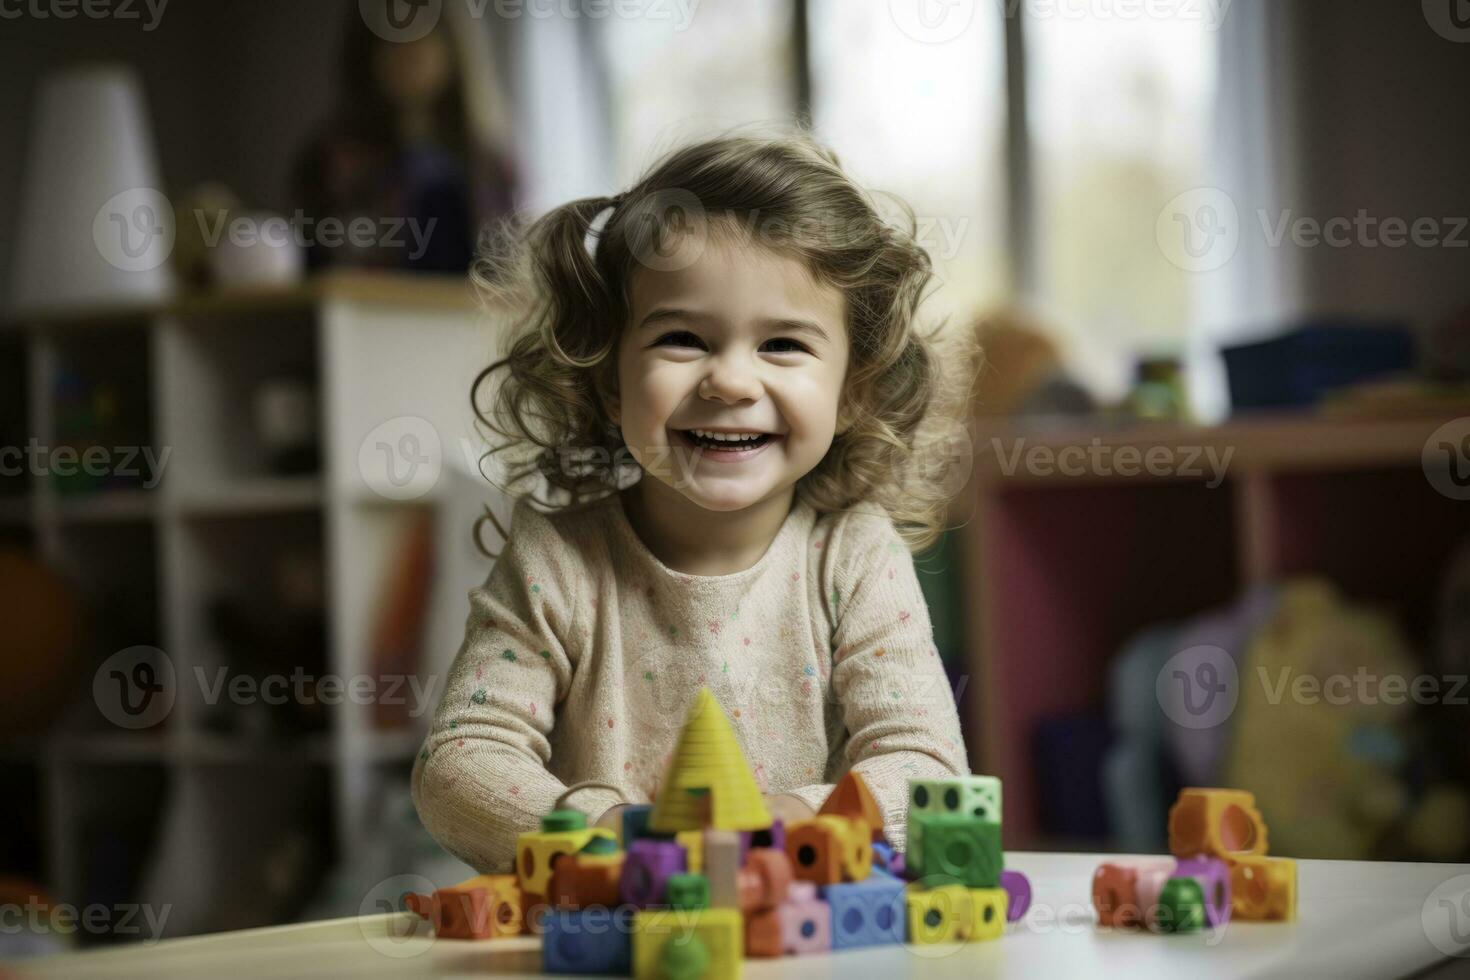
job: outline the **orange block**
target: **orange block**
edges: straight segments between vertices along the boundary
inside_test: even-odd
[[[872,851],[868,827],[859,821],[833,815],[819,815],[808,820],[794,822],[786,827],[786,851],[792,861],[796,878],[821,885],[866,879],[871,871]]]
[[[745,916],[745,956],[755,958],[783,956],[782,941],[782,931],[777,908],[772,907],[763,909]]]
[[[1157,901],[1157,895],[1145,896],[1141,890],[1140,873],[1157,867],[1166,874],[1176,865],[1172,857],[1154,860],[1136,861],[1123,860],[1104,862],[1095,871],[1092,884],[1092,902],[1098,913],[1099,925],[1117,927],[1134,927],[1143,925],[1150,909]]]
[[[738,904],[742,911],[747,913],[762,909],[775,907],[787,899],[794,876],[791,860],[785,852],[763,848],[755,848],[748,852],[745,865],[737,875]]]
[[[1229,860],[1238,856],[1266,854],[1268,847],[1267,827],[1249,791],[1227,789],[1184,788],[1169,813],[1169,848],[1176,857],[1192,857],[1202,854]]]
[[[550,879],[547,899],[555,908],[576,909],[593,905],[615,908],[620,903],[619,882],[623,864],[621,860],[610,861],[602,858],[587,860],[573,854],[558,861]]]
[[[845,817],[858,822],[869,828],[872,842],[880,841],[883,837],[884,822],[882,813],[875,799],[860,774],[850,770],[842,778],[819,810],[819,815],[832,815]]]
[[[405,897],[408,908],[432,923],[437,938],[479,939],[518,934],[521,930],[522,920],[520,891],[514,874],[476,876],[450,888],[436,890],[432,895],[411,894]]]

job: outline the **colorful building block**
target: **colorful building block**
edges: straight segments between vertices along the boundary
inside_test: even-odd
[[[585,815],[577,811],[552,811],[542,818],[542,831],[522,833],[518,838],[517,873],[522,890],[539,895],[546,895],[554,865],[561,856],[578,853],[593,837],[603,837],[616,842],[615,834],[606,828],[587,828]]]
[[[1295,921],[1297,913],[1297,868],[1294,859],[1262,856],[1243,856],[1230,859],[1232,914],[1236,919],[1251,921]]]
[[[668,774],[661,786],[648,825],[651,830],[673,833],[685,830],[701,830],[707,827],[730,830],[758,830],[770,827],[772,819],[726,715],[706,686],[696,694],[675,749]]]
[[[588,853],[584,851],[559,859],[549,881],[546,899],[557,909],[576,909],[591,905],[614,906],[620,902],[620,883],[623,860],[622,851],[607,856]]]
[[[443,938],[480,939],[519,934],[522,929],[521,894],[514,874],[476,876],[450,888],[437,890],[431,895],[412,894],[404,897],[408,908],[432,923],[436,937]]]
[[[712,907],[739,907],[739,877],[744,859],[745,850],[742,846],[739,832],[709,829],[704,832],[702,851],[705,868],[704,872],[709,884],[710,897],[709,902]]]
[[[1163,932],[1196,932],[1204,926],[1206,917],[1204,892],[1199,882],[1196,878],[1176,876],[1169,877],[1160,894],[1157,913],[1150,923]]]
[[[1000,874],[1000,886],[1006,891],[1008,898],[1006,919],[1011,922],[1018,921],[1024,917],[1030,906],[1032,898],[1032,892],[1029,880],[1023,873],[1010,869],[1003,869]]]
[[[763,829],[751,831],[740,831],[742,842],[742,861],[745,852],[752,848],[769,848],[777,850],[785,850],[785,828],[784,821],[780,819],[773,819],[771,826]]]
[[[923,843],[916,849],[912,847],[906,857],[911,877],[920,878],[937,875],[953,878],[972,888],[999,888],[1000,873],[1003,869],[1003,853],[1000,841],[1000,825],[963,814],[922,814],[910,820],[910,828],[919,827]]]
[[[620,896],[625,903],[642,908],[661,904],[665,901],[666,883],[670,876],[687,871],[685,851],[677,842],[644,838],[637,840],[627,849],[619,881]]]
[[[1260,855],[1268,852],[1267,829],[1251,793],[1241,790],[1210,788],[1184,788],[1168,814],[1169,851],[1176,857],[1210,856],[1228,859],[1238,855]]]
[[[557,974],[602,974],[627,975],[631,969],[633,920],[635,910],[627,906],[613,907],[594,907],[582,910],[554,909],[546,916],[542,947],[543,972]]]
[[[750,912],[776,906],[787,900],[795,883],[794,869],[788,854],[770,849],[752,849],[737,877],[737,901],[741,911]]]
[[[736,909],[710,908],[696,911],[677,909],[639,910],[634,916],[632,942],[633,977],[663,980],[736,980],[741,974],[744,955],[744,932],[741,914]]]
[[[942,780],[909,780],[909,818],[919,814],[963,814],[1000,825],[1002,816],[1002,797],[1001,782],[996,776],[972,775]]]
[[[974,925],[974,898],[971,890],[960,883],[928,888],[911,883],[905,887],[908,942],[916,944],[931,944],[969,941]]]
[[[863,881],[829,885],[820,889],[821,895],[831,908],[831,942],[833,950],[903,942],[905,932],[905,883],[885,875],[874,875]]]
[[[804,955],[832,950],[831,906],[818,898],[815,886],[808,882],[795,882],[787,900],[776,907],[757,911],[746,917],[746,953],[751,956],[766,957],[785,955]]]
[[[986,941],[998,938],[1004,934],[1009,898],[1005,890],[1001,888],[971,889],[972,924],[969,941]]]
[[[694,910],[710,907],[709,883],[703,874],[684,873],[671,875],[666,882],[666,901],[672,908]]]
[[[1230,920],[1232,906],[1230,871],[1225,861],[1218,858],[1198,856],[1192,858],[1182,858],[1177,863],[1173,876],[1194,878],[1202,889],[1204,899],[1205,925],[1211,928],[1222,926]]]
[[[818,812],[819,815],[835,815],[858,821],[870,830],[870,840],[875,842],[883,839],[884,821],[882,812],[862,776],[850,769],[839,781]]]
[[[703,873],[703,829],[677,832],[674,837],[676,843],[685,848],[686,855],[686,867],[690,873]]]
[[[865,879],[871,871],[872,857],[871,841],[866,825],[846,818],[832,815],[819,815],[810,819],[793,822],[787,827],[786,852],[791,859],[796,877],[820,885]]]
[[[1112,927],[1133,927],[1145,924],[1150,910],[1156,907],[1159,892],[1177,864],[1173,858],[1154,858],[1132,859],[1122,858],[1104,862],[1095,870],[1092,883],[1092,900],[1101,925]],[[1140,893],[1140,884],[1146,880],[1150,885],[1148,897]]]
[[[652,836],[666,838],[668,835],[656,835],[649,830],[648,825],[653,809],[652,804],[641,804],[637,805],[629,805],[621,812],[621,846],[625,849],[635,840]]]

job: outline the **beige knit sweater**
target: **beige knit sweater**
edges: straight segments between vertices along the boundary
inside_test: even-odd
[[[701,685],[708,686],[727,713],[762,792],[792,792],[817,808],[849,767],[863,775],[884,813],[889,840],[903,848],[908,779],[969,774],[955,703],[933,641],[931,624],[909,551],[881,508],[822,515],[798,499],[770,547],[753,567],[729,575],[699,576],[668,569],[643,545],[616,494],[548,516],[520,500],[514,507],[508,540],[484,585],[471,591],[466,634],[412,775],[412,796],[424,825],[447,850],[487,874],[511,868],[517,835],[534,828],[562,793],[586,780],[614,784],[628,802],[650,802],[656,792],[690,704]],[[588,786],[566,800],[594,820],[620,797]]]

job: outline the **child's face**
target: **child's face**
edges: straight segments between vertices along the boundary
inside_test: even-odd
[[[816,281],[798,260],[725,234],[709,236],[699,257],[686,267],[665,272],[640,266],[630,282],[630,315],[618,351],[619,399],[609,407],[630,451],[646,472],[700,506],[713,511],[738,511],[784,492],[819,463],[833,442],[849,354],[844,297],[839,289]],[[695,428],[772,434],[761,449],[734,454],[696,447],[686,433]],[[809,324],[826,335],[799,327],[795,323]]]

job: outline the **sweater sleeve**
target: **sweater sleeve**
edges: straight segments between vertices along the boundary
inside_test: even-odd
[[[483,585],[472,590],[464,640],[450,669],[443,695],[412,771],[412,798],[425,828],[448,851],[485,874],[512,868],[518,834],[539,829],[541,818],[569,788],[547,770],[556,707],[568,691],[580,646],[574,636],[578,575],[575,555],[562,541],[549,521],[522,500],[514,508],[510,537]],[[591,788],[578,791],[568,804],[587,811],[592,821],[619,799],[615,793]]]
[[[846,732],[845,763],[862,775],[883,813],[887,838],[900,850],[905,845],[908,779],[941,779],[970,774],[956,704],[934,642],[931,621],[909,550],[885,513],[857,510],[844,515],[834,532],[836,552],[833,573],[834,626],[831,695],[840,706]],[[789,791],[818,809],[831,791],[833,784],[814,784]]]

